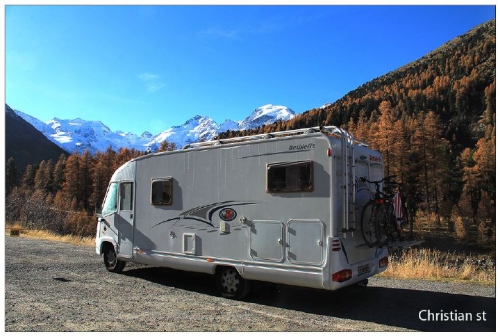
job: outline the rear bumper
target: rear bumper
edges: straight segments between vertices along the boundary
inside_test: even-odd
[[[331,280],[330,289],[335,290],[355,284],[367,279],[386,270],[388,265],[388,251],[382,248],[380,254],[374,258],[353,264],[346,265],[335,270],[331,275]]]

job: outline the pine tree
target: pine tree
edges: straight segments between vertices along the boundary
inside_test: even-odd
[[[83,187],[81,184],[80,170],[81,160],[79,152],[75,152],[67,158],[66,163],[66,167],[64,175],[64,182],[63,187],[64,197],[66,200],[66,204],[72,204],[71,210],[76,210],[79,203],[79,196],[81,195],[81,191]]]
[[[177,147],[175,143],[164,140],[165,141],[161,142],[160,146],[157,151],[158,152],[173,151],[177,149]],[[205,141],[202,136],[201,138],[197,141],[199,142],[203,142]]]
[[[79,175],[81,179],[80,183],[81,187],[81,192],[78,196],[77,199],[84,209],[90,213],[94,210],[90,207],[92,191],[92,172],[94,161],[89,151],[85,149],[85,151],[81,158],[80,171]]]
[[[104,153],[98,152],[94,158],[95,162],[94,167],[92,172],[93,188],[91,198],[91,204],[95,207],[100,206],[104,198],[107,188],[109,182],[111,178],[114,171],[115,164],[116,158],[116,154],[110,146],[109,146]]]
[[[45,160],[40,163],[35,175],[34,182],[35,189],[39,190],[43,192],[47,193],[52,191],[53,179],[53,166],[52,159],[46,162]]]
[[[65,154],[61,154],[54,168],[53,179],[52,189],[54,193],[56,193],[62,189],[64,182],[64,174],[66,163],[66,156]]]
[[[10,194],[10,193],[15,186],[17,186],[18,182],[17,170],[15,161],[13,157],[10,157],[7,162],[6,169],[6,195]]]
[[[378,129],[375,135],[375,139],[378,148],[381,152],[384,158],[385,174],[388,175],[392,175],[394,172],[393,162],[395,159],[392,146],[394,142],[395,138],[394,126],[395,120],[392,114],[392,109],[391,105],[389,101],[382,101],[379,106],[380,115],[378,121]]]
[[[23,175],[22,182],[23,186],[31,190],[34,188],[34,183],[36,171],[36,168],[34,167],[30,164],[28,164],[26,168],[25,174]]]
[[[425,136],[424,143],[427,148],[426,153],[428,155],[425,159],[428,167],[427,174],[428,181],[426,183],[429,189],[430,203],[432,204],[434,213],[439,213],[439,204],[442,192],[441,193],[442,180],[444,169],[443,163],[447,163],[443,154],[447,155],[446,141],[441,136],[441,129],[437,115],[432,111],[430,111],[424,115],[423,125]]]

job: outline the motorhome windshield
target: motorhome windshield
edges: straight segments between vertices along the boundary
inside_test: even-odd
[[[109,186],[103,205],[102,214],[104,216],[115,212],[117,207],[118,184],[117,182],[116,182],[112,182]]]

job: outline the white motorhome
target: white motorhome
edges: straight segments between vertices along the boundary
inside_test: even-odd
[[[96,239],[96,252],[104,257],[105,266],[110,271],[121,272],[127,261],[176,269],[214,274],[219,289],[224,297],[240,299],[248,294],[253,280],[330,290],[334,290],[354,284],[366,284],[368,278],[385,270],[388,263],[388,249],[367,247],[360,231],[361,210],[372,194],[369,187],[359,182],[361,176],[373,181],[383,177],[383,162],[381,154],[337,127],[330,126],[295,130],[191,144],[181,150],[151,154],[131,160],[119,168],[112,176],[98,221]]]

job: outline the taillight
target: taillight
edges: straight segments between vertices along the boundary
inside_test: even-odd
[[[352,271],[349,269],[346,269],[342,270],[333,274],[332,275],[332,280],[335,282],[344,282],[352,278]]]
[[[383,204],[384,203],[384,199],[382,198],[377,198],[376,200],[375,198],[375,203],[378,204]]]
[[[389,261],[387,256],[379,260],[379,268],[384,268],[388,266]]]

